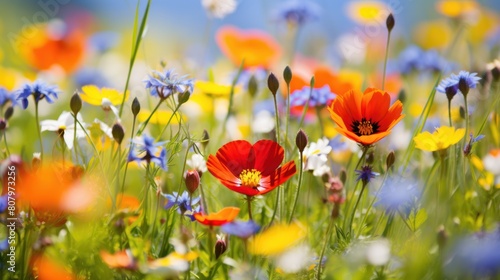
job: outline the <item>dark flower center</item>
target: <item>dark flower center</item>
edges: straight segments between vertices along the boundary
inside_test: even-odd
[[[362,118],[361,121],[355,121],[351,124],[352,132],[356,134],[358,136],[362,136],[371,135],[378,132],[379,128],[379,124],[376,122],[372,122],[371,120],[367,120],[364,118]]]

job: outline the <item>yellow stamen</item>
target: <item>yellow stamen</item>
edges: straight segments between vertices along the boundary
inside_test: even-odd
[[[359,134],[364,135],[369,135],[373,134],[373,127],[370,121],[363,120],[365,121],[361,121],[358,125],[358,128]]]
[[[259,186],[260,184],[261,176],[261,172],[255,169],[246,169],[241,172],[241,173],[239,177],[241,181],[242,186],[254,188]]]

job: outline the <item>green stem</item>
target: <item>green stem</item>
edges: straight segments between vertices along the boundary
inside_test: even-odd
[[[251,208],[251,203],[252,197],[247,195],[247,199],[246,197],[248,209],[249,220],[253,220]]]
[[[298,200],[300,190],[302,182],[303,174],[303,156],[302,152],[300,152],[299,157],[300,157],[299,172],[299,181],[296,189],[295,196],[292,208],[289,219],[289,223],[292,221],[296,207]]]
[[[41,134],[41,130],[39,120],[39,113],[38,102],[35,101],[35,114],[37,131],[40,145],[40,157],[41,161],[43,161],[43,157],[44,153],[43,148],[43,143]]]
[[[177,104],[172,114],[169,118],[167,122],[161,131],[159,135],[156,140],[160,140],[167,127],[168,127],[172,119],[176,114],[182,104]]]
[[[452,100],[448,99],[448,112],[449,126],[452,127],[452,123],[451,110],[451,101]]]
[[[11,156],[10,155],[10,152],[8,146],[6,135],[6,129],[4,129],[3,134],[4,141],[5,147],[7,153],[7,157]]]
[[[465,128],[465,134],[463,147],[464,146],[465,148],[465,144],[466,146],[468,140],[469,126],[469,118],[468,107],[467,96],[465,95],[464,94],[465,118],[466,123]]]
[[[275,115],[276,129],[275,127],[276,135],[276,141],[278,144],[282,144],[280,142],[280,128],[279,117],[279,113],[277,104],[277,100],[276,95],[273,94],[274,105],[275,111]]]
[[[225,118],[223,124],[222,132],[221,136],[224,137],[225,135],[227,122],[232,114],[232,109],[234,101],[234,96],[236,84],[243,70],[244,63],[244,59],[240,65],[237,75],[234,78],[232,82],[230,90],[229,101],[228,110]],[[212,109],[215,110],[215,108]]]
[[[389,231],[394,219],[394,214],[396,213],[392,212],[391,212],[388,219],[387,223],[382,235],[383,237],[387,237],[387,235],[389,232]]]
[[[324,238],[325,241],[323,246],[319,257],[318,262],[317,270],[316,279],[319,280],[321,279],[322,265],[322,260],[325,254],[327,245],[328,245],[331,233],[335,220],[331,217],[330,216],[328,227],[325,235]]]
[[[287,83],[287,88],[286,95],[287,93],[286,100],[286,108],[285,125],[285,129],[284,144],[288,143],[288,132],[290,113],[290,85],[291,84]],[[284,162],[286,162],[286,152],[285,155]],[[285,149],[286,151],[286,146]]]
[[[355,213],[362,196],[367,184],[363,183],[362,186],[360,193],[357,199],[351,214],[350,223],[349,227],[352,232],[352,226],[354,219]]]
[[[137,31],[138,15],[139,9],[139,5],[140,1],[138,1],[136,11],[134,22],[133,42],[133,46],[132,53],[130,59],[128,72],[124,91],[122,101],[120,107],[119,113],[119,117],[121,117],[123,112],[123,108],[125,103],[126,93],[128,89],[130,79],[132,70],[135,62],[136,57],[143,34],[146,26],[146,22],[148,17],[151,0],[148,0],[144,14],[138,32]]]
[[[324,134],[324,126],[323,121],[321,117],[321,109],[323,108],[319,107],[316,107],[315,109],[318,121],[319,127],[320,127],[321,135],[322,137]]]
[[[384,66],[382,82],[382,90],[386,89],[385,88],[386,72],[388,58],[389,46],[391,34],[390,30],[388,33],[386,44],[386,49],[385,53]]]
[[[134,115],[132,127],[132,131],[131,133],[129,146],[129,150],[127,154],[127,157],[133,147],[133,138],[135,130],[136,118],[136,116]],[[124,172],[123,176],[123,180],[121,185],[120,192],[123,193],[126,179],[128,168],[129,163],[126,159]],[[120,159],[121,161],[121,156]]]
[[[142,127],[138,130],[137,135],[138,136],[140,136],[146,127],[150,120],[154,114],[158,109],[161,104],[165,99],[160,99],[160,100],[156,106],[148,117],[142,125]]]

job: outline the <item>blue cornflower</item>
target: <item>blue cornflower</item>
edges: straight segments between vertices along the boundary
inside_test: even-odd
[[[8,240],[6,237],[5,239],[0,241],[0,252],[5,251],[9,248],[9,245]]]
[[[4,106],[8,101],[11,101],[12,106],[14,106],[18,104],[17,101],[17,95],[8,91],[8,90],[2,87],[0,87],[0,106]]]
[[[98,52],[103,53],[109,50],[117,45],[119,41],[119,37],[120,37],[118,33],[106,31],[102,31],[104,32],[99,32],[92,35],[89,39],[89,44],[92,49]]]
[[[374,205],[379,205],[385,208],[386,212],[393,212],[399,210],[403,210],[407,215],[420,197],[420,190],[418,186],[418,182],[412,181],[412,180],[399,177],[388,179],[382,186],[380,190],[377,193],[377,201]]]
[[[221,230],[226,233],[232,235],[239,237],[243,239],[246,239],[258,232],[260,230],[260,226],[252,220],[248,220],[250,221],[234,221],[230,223],[227,223],[221,226]]]
[[[450,274],[455,274],[463,277],[463,272],[474,278],[478,278],[497,275],[500,273],[500,229],[497,229],[489,233],[485,232],[481,232],[464,238],[459,241],[451,252],[449,257],[450,261],[444,269]]]
[[[82,68],[76,72],[73,76],[74,82],[77,88],[80,88],[86,85],[94,85],[98,87],[99,88],[106,87],[110,87],[110,83],[101,71],[102,70],[96,69],[98,68],[84,67],[86,68]]]
[[[368,184],[371,180],[372,179],[379,175],[380,174],[372,171],[372,167],[368,165],[364,165],[361,170],[356,170],[355,172],[358,174],[357,181],[361,180],[362,181],[364,185]]]
[[[157,96],[164,99],[175,93],[182,93],[188,91],[192,92],[194,88],[193,79],[186,79],[186,76],[178,77],[172,70],[168,70],[164,72],[155,71],[144,80],[146,89],[150,89],[151,96]]]
[[[320,11],[320,7],[316,3],[308,1],[293,0],[282,3],[276,10],[274,16],[275,20],[280,21],[284,21],[290,24],[299,25],[305,24],[307,22],[313,21],[319,19]]]
[[[413,71],[433,71],[444,72],[453,69],[453,64],[448,61],[444,58],[435,50],[425,51],[415,45],[411,45],[401,52],[398,58],[399,69],[402,74],[407,74]]]
[[[198,212],[200,211],[199,206],[198,206],[193,209],[193,206],[197,204],[200,200],[201,196],[191,198],[188,192],[184,191],[180,196],[178,192],[174,192],[171,194],[163,194],[164,197],[168,200],[166,205],[164,207],[165,209],[169,209],[173,207],[174,206],[178,206],[178,210],[177,208],[178,213],[183,214],[188,213],[186,214],[191,214],[194,212]]]
[[[37,80],[31,84],[25,84],[21,89],[17,91],[17,100],[21,100],[23,109],[26,109],[28,105],[28,97],[33,95],[36,104],[42,99],[46,99],[48,103],[53,103],[56,98],[57,100],[59,91],[56,86],[52,86],[45,84],[42,80]]]
[[[2,213],[7,209],[8,205],[8,198],[7,194],[3,196],[0,196],[0,213]]]
[[[340,136],[342,135],[338,135],[333,138],[329,140],[329,146],[332,147],[332,151],[335,152],[341,152],[345,151],[349,149],[349,145],[348,142],[344,141],[344,137]]]
[[[464,80],[468,88],[475,88],[481,78],[477,77],[477,73],[470,73],[466,71],[461,71],[457,74],[452,73],[449,77],[442,80],[436,89],[438,92],[445,93],[450,101],[459,90],[459,83],[461,79]]]
[[[330,86],[326,85],[320,88],[313,88],[311,93],[311,88],[307,86],[303,87],[301,90],[297,90],[293,92],[290,96],[290,103],[291,107],[298,106],[305,106],[309,99],[309,107],[316,107],[325,106],[334,99],[336,95],[330,91]]]
[[[147,163],[154,162],[163,169],[167,171],[166,160],[166,152],[165,148],[161,147],[161,151],[159,156],[156,155],[158,148],[164,144],[163,142],[154,143],[154,138],[147,135],[143,135],[141,140],[134,140],[132,147],[128,156],[128,161],[138,161],[136,162],[146,161]],[[134,148],[134,144],[138,146],[137,152]]]

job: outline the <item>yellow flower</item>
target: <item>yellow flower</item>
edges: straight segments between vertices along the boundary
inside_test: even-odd
[[[229,96],[231,88],[231,86],[229,85],[224,85],[218,84],[214,82],[208,81],[196,81],[195,86],[195,92],[198,91],[208,95],[216,97],[220,97]],[[235,93],[239,92],[240,89],[237,86],[235,89]]]
[[[444,21],[436,20],[438,21],[430,21],[419,24],[416,28],[414,34],[414,38],[416,43],[424,49],[431,49],[436,48],[441,49],[447,47],[452,37],[452,31],[448,24]]]
[[[479,5],[476,1],[458,0],[442,0],[436,3],[436,7],[437,11],[445,16],[454,18],[455,17],[464,16],[474,14],[478,12]]]
[[[492,34],[492,32],[499,26],[499,21],[498,17],[495,13],[485,9],[481,9],[474,21],[468,22],[466,31],[466,35],[469,42],[476,44],[483,45],[488,36]]]
[[[465,133],[465,129],[462,128],[457,130],[453,127],[441,126],[433,133],[425,132],[421,133],[414,137],[414,139],[417,148],[426,151],[436,151],[446,149],[450,146],[457,143],[464,137]]]
[[[99,89],[96,85],[87,85],[82,87],[83,93],[80,95],[81,99],[89,104],[97,106],[101,106],[105,109],[108,109],[112,105],[116,106],[121,104],[123,99],[123,94],[118,91],[118,90],[110,88],[103,88]],[[129,95],[129,91],[126,92],[125,100],[127,100]]]
[[[9,91],[13,91],[19,85],[22,80],[22,75],[18,72],[12,69],[0,67],[0,87],[4,87],[5,89]]]
[[[278,224],[269,228],[265,231],[255,236],[249,240],[249,252],[256,255],[277,255],[289,249],[293,246],[298,244],[306,235],[306,230],[300,223],[296,222],[289,225],[283,224]]]
[[[164,110],[157,110],[153,115],[149,121],[149,123],[153,124],[166,125],[169,119],[171,118],[172,114],[171,112]],[[139,121],[140,122],[144,122],[150,116],[151,112],[147,110],[141,110],[137,117]],[[172,118],[170,122],[170,124],[179,124],[179,123],[180,118],[184,122],[186,121],[186,117],[177,113]]]
[[[385,21],[386,18],[389,13],[389,9],[383,2],[375,1],[358,1],[356,2],[350,2],[347,8],[347,13],[350,18],[356,22],[360,24],[372,23],[382,19]]]

